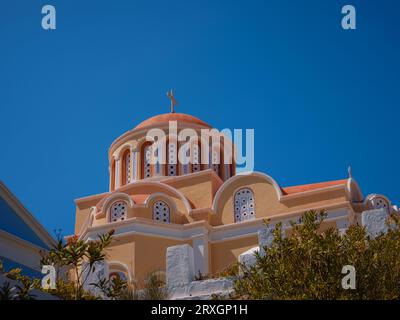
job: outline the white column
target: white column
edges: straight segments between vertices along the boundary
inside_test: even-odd
[[[182,287],[188,284],[194,280],[195,273],[194,268],[194,264],[193,249],[190,245],[186,244],[184,245],[180,245],[169,247],[167,248],[166,259],[166,279],[168,288],[173,288]]]
[[[228,180],[231,177],[230,172],[230,164],[224,164],[224,181]]]
[[[199,276],[199,271],[203,276],[208,274],[209,272],[208,246],[208,244],[207,240],[205,236],[200,236],[193,238],[193,248],[194,260],[195,274]]]
[[[385,233],[388,231],[388,227],[386,223],[387,219],[388,219],[389,215],[386,209],[382,208],[383,209],[378,209],[365,211],[361,213],[362,226],[366,228],[366,230],[367,234],[373,238],[374,238],[382,232]]]
[[[109,170],[109,189],[111,192],[112,182],[112,167],[110,164],[108,168]]]
[[[258,239],[260,251],[260,253],[263,257],[265,254],[264,246],[265,247],[271,247],[274,239],[273,231],[273,227],[269,226],[264,228],[263,228],[258,231]]]
[[[120,172],[121,172],[120,168],[121,164],[120,158],[119,157],[115,159],[115,187],[116,189],[120,187],[121,181]]]
[[[131,157],[130,166],[130,173],[131,171],[130,179],[129,183],[134,182],[136,179],[137,175],[135,171],[137,166],[136,164],[137,162],[135,148],[130,148],[130,159]]]
[[[140,149],[136,148],[135,150],[134,148],[134,156],[135,160],[134,167],[134,179],[137,180],[141,179],[141,162],[140,155],[141,157]]]

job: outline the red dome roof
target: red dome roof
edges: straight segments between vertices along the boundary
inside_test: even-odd
[[[181,122],[190,123],[211,128],[212,127],[203,121],[193,116],[187,114],[179,113],[166,113],[168,114],[163,114],[152,117],[142,122],[137,126],[136,125],[135,129],[140,129],[151,126],[154,126],[158,124],[167,123],[170,121],[174,121]]]

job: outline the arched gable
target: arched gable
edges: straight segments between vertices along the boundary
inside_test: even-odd
[[[215,224],[226,224],[235,222],[235,195],[240,189],[247,188],[253,192],[254,196],[251,200],[255,205],[254,211],[256,215],[256,218],[267,218],[269,212],[283,206],[280,202],[282,195],[281,189],[275,180],[269,176],[259,172],[253,172],[249,173],[241,173],[227,180],[218,190],[214,198],[212,208],[213,215],[212,219]]]
[[[185,197],[183,193],[173,187],[158,181],[138,181],[128,186],[130,187],[126,191],[132,194],[139,193],[143,193],[144,187],[145,188],[152,192],[145,192],[149,194],[158,193],[164,193],[164,194],[176,197],[182,204],[184,213],[189,215],[192,209],[191,205],[187,198]],[[139,191],[141,192],[136,192],[136,190]]]
[[[101,209],[98,213],[96,217],[97,219],[102,217],[106,217],[108,222],[109,220],[110,208],[112,204],[116,201],[125,201],[131,209],[135,204],[133,200],[128,194],[120,192],[115,192],[117,193],[113,193],[107,197],[102,205]]]

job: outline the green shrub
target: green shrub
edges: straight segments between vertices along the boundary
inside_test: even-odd
[[[381,234],[374,239],[367,236],[365,229],[358,225],[351,225],[342,237],[337,230],[333,228],[321,232],[321,224],[326,216],[326,212],[307,211],[302,218],[302,224],[292,224],[292,231],[289,237],[284,236],[281,224],[277,224],[273,232],[275,237],[271,247],[265,247],[266,254],[262,256],[256,254],[256,263],[253,267],[240,266],[243,274],[235,283],[235,294],[242,299],[387,299],[400,299],[400,236],[399,219],[396,215],[391,217],[389,231],[385,234]],[[356,273],[356,288],[346,290],[342,288],[342,280],[344,276],[341,269],[346,265],[351,265],[355,267]]]

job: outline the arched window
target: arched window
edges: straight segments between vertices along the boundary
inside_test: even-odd
[[[156,201],[153,205],[153,219],[156,221],[169,223],[170,221],[170,209],[168,205],[163,201]]]
[[[385,208],[383,209],[389,210],[389,205],[385,198],[377,196],[378,197],[373,197],[371,200],[371,202],[373,209],[380,209]]]
[[[161,155],[160,148],[155,145],[156,149],[154,151],[155,160],[154,167],[154,172],[156,176],[158,176],[162,174],[161,169]]]
[[[151,161],[152,145],[149,143],[148,143],[144,145],[142,149],[142,177],[144,178],[148,178],[152,176]]]
[[[219,152],[218,147],[214,146],[211,147],[210,156],[210,166],[214,172],[218,175],[219,175],[220,163],[220,156]]]
[[[190,147],[187,145],[185,144],[181,146],[179,152],[180,154],[178,158],[181,157],[183,158],[181,160],[180,158],[181,166],[181,174],[185,175],[190,173]]]
[[[124,152],[122,162],[123,167],[122,176],[122,186],[131,182],[132,175],[131,162],[131,153],[129,149]]]
[[[234,198],[234,204],[235,222],[251,220],[255,219],[255,212],[254,197],[253,193],[250,189],[246,188],[242,188],[235,193]]]
[[[124,201],[118,201],[112,204],[110,211],[110,221],[113,222],[126,220],[127,216],[128,207],[126,202]]]
[[[178,174],[177,171],[177,143],[174,141],[169,141],[168,144],[168,152],[167,156],[168,162],[167,166],[166,175],[171,176],[175,176]]]
[[[199,144],[197,143],[196,143],[192,145],[192,172],[197,172],[201,171],[201,165],[200,161],[201,157]]]

